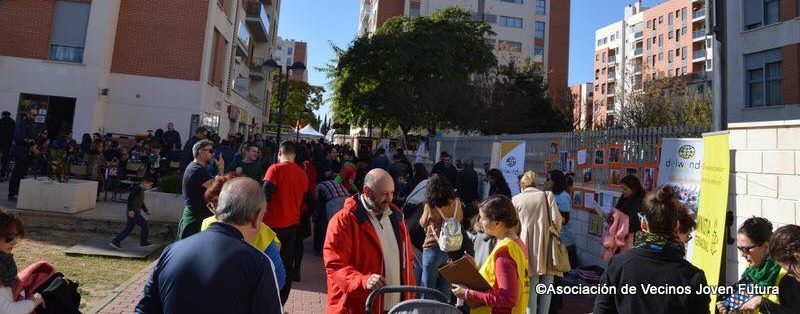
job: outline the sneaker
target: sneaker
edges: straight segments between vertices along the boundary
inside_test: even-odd
[[[114,248],[118,250],[122,250],[120,243],[112,240],[109,244]]]
[[[150,242],[146,242],[146,243],[139,245],[142,247],[148,247],[153,245],[154,244]]]

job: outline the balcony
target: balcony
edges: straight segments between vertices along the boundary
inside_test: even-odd
[[[705,8],[694,11],[692,12],[693,21],[697,21],[705,18],[706,16],[706,10]]]
[[[616,77],[616,72],[608,72],[608,76],[607,78],[608,82],[610,82],[615,81]]]
[[[614,55],[610,56],[608,56],[607,62],[611,64],[615,63],[616,61],[616,56]]]
[[[634,74],[641,74],[642,72],[642,66],[641,64],[637,64],[635,65],[634,66]]]
[[[259,81],[263,80],[266,76],[266,71],[267,67],[263,65],[265,59],[257,58],[253,60],[253,61],[250,68],[250,79],[254,81]]]
[[[692,33],[693,37],[693,41],[699,41],[704,40],[707,34],[706,30],[701,30],[695,31]]]
[[[263,42],[268,40],[270,25],[270,19],[261,1],[255,0],[245,0],[244,5],[246,16],[246,22],[251,31],[252,36],[254,40]]]
[[[698,59],[702,59],[706,57],[707,55],[707,53],[705,49],[704,49],[697,51],[693,52],[693,59],[694,61],[698,61]]]
[[[634,51],[634,57],[640,57],[642,55],[643,51],[643,49],[641,48],[636,48]]]

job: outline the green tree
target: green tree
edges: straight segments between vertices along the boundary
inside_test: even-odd
[[[624,105],[620,110],[619,118],[613,124],[606,127],[641,128],[684,125],[711,126],[711,96],[708,91],[702,92],[689,85],[690,76],[681,76],[679,77],[663,78],[644,82],[640,88],[630,88],[617,94],[621,94],[624,99]]]
[[[319,126],[320,121],[314,113],[323,103],[323,94],[325,90],[323,87],[311,85],[304,81],[294,80],[290,78],[288,82],[288,88],[287,95],[284,107],[283,124],[294,126],[295,122],[299,121],[304,124],[310,124],[313,126]],[[280,88],[283,84],[284,75],[275,73],[273,84],[276,88],[272,90],[271,102],[270,121],[278,121],[280,98]]]
[[[338,57],[336,65],[327,67],[333,94],[333,109],[336,121],[362,125],[369,124],[385,129],[400,129],[404,135],[416,128],[428,128],[459,124],[454,118],[468,99],[465,94],[458,92],[470,90],[471,75],[483,73],[496,64],[496,60],[484,38],[491,33],[491,27],[483,21],[474,21],[468,11],[455,8],[446,8],[425,17],[396,17],[389,20],[372,35],[359,37],[345,50],[333,47]]]

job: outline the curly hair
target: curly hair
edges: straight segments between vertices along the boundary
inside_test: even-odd
[[[497,221],[502,223],[509,228],[516,226],[519,222],[518,215],[514,205],[508,197],[504,195],[492,195],[479,204],[479,210],[483,213],[485,217],[492,221]]]
[[[449,204],[451,200],[456,198],[455,192],[451,184],[447,179],[442,177],[437,174],[434,174],[429,177],[425,194],[425,203],[433,207],[443,207]]]
[[[794,263],[798,261],[795,257],[795,253],[800,253],[800,226],[794,225],[787,225],[777,229],[774,233],[773,233],[769,243],[769,252],[771,257],[777,262],[790,263]]]
[[[211,204],[215,207],[218,205],[219,195],[221,191],[224,184],[234,178],[243,176],[235,172],[231,172],[222,176],[215,177],[213,182],[210,187],[206,190],[204,194],[204,198],[206,202]]]
[[[747,236],[754,244],[759,245],[763,244],[769,241],[772,235],[773,230],[773,226],[771,222],[765,218],[757,217],[751,217],[744,221],[737,231],[740,234]]]

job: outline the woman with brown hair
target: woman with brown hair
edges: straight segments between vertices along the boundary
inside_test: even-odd
[[[4,209],[0,209],[0,313],[9,314],[26,314],[31,313],[39,306],[44,304],[44,299],[41,294],[37,293],[30,296],[25,300],[17,301],[18,296],[14,294],[15,289],[19,282],[17,265],[14,259],[12,252],[15,246],[19,244],[21,238],[25,235],[25,231],[21,221],[17,216],[8,212]]]
[[[441,232],[446,220],[454,220],[459,227],[463,216],[463,212],[460,199],[456,195],[454,190],[448,179],[434,173],[428,180],[423,211],[419,221],[420,225],[426,232],[422,253],[421,286],[441,291],[445,296],[450,296],[450,285],[444,277],[440,275],[438,269],[446,264],[448,260],[447,247],[442,247]],[[460,228],[457,232],[464,240]],[[445,230],[445,234],[449,235],[449,230]],[[457,243],[459,249],[462,243]]]
[[[710,296],[706,294],[697,294],[693,291],[673,291],[666,293],[650,293],[624,294],[619,291],[623,286],[688,287],[695,289],[700,286],[708,286],[703,271],[684,259],[686,252],[685,244],[680,238],[681,228],[680,224],[681,218],[687,209],[677,198],[677,194],[673,187],[667,185],[660,188],[658,192],[647,196],[642,206],[640,217],[642,231],[637,234],[633,249],[623,252],[612,257],[608,267],[601,278],[601,284],[617,288],[617,294],[601,294],[597,296],[594,306],[594,314],[613,313],[709,313]]]
[[[472,304],[479,304],[479,306],[472,308],[471,313],[490,313],[497,314],[504,313],[525,314],[528,305],[529,289],[528,267],[527,254],[524,243],[516,234],[515,228],[520,222],[513,204],[509,198],[501,195],[489,197],[479,205],[479,214],[481,226],[487,234],[497,239],[497,243],[487,259],[480,269],[480,273],[493,289],[486,291],[475,291],[460,285],[453,285],[453,291],[454,295]]]

